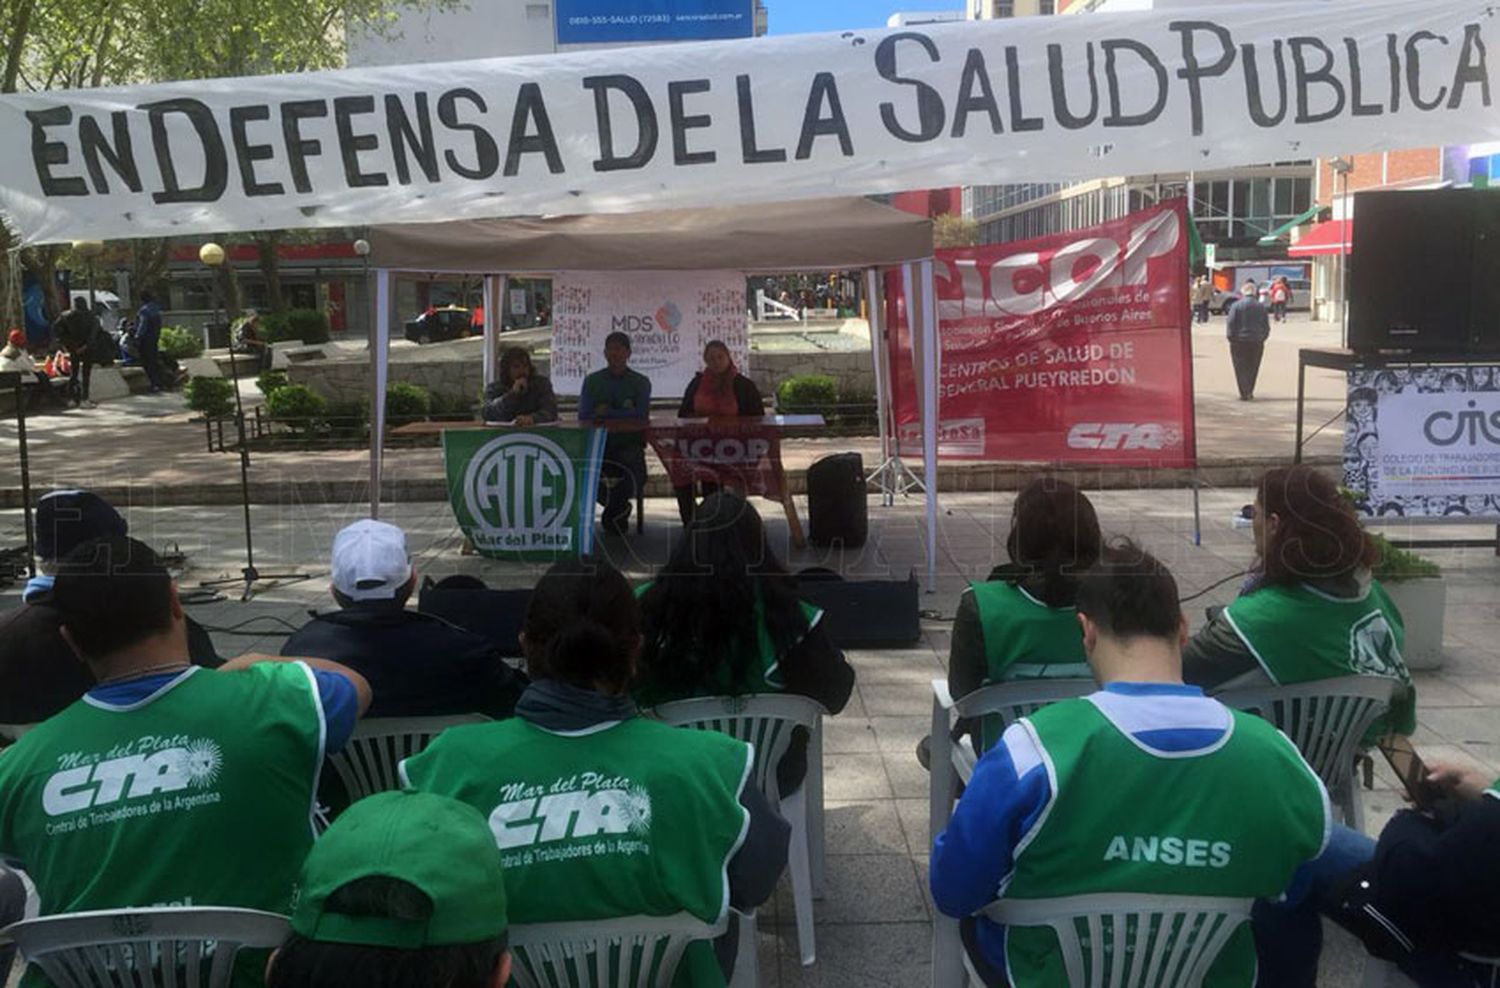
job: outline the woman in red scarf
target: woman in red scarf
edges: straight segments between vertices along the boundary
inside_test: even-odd
[[[687,387],[678,413],[680,418],[760,417],[764,414],[763,399],[753,382],[738,372],[727,346],[715,339],[707,344],[704,351],[704,369],[693,378]],[[679,504],[680,515],[684,525],[691,521],[696,505],[695,486],[706,496],[719,490],[721,485],[711,480],[701,480],[694,484],[673,488]]]

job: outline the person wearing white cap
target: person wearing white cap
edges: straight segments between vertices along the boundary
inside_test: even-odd
[[[374,697],[369,717],[400,717],[479,713],[495,718],[509,717],[527,680],[505,663],[497,646],[487,639],[406,606],[417,584],[417,575],[409,556],[405,532],[393,524],[364,518],[342,529],[334,539],[331,558],[331,593],[340,609],[316,615],[288,639],[281,654],[327,658],[360,672],[370,683]]]

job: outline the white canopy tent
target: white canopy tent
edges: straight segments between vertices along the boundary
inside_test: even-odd
[[[805,270],[865,270],[884,460],[892,455],[891,382],[881,299],[882,270],[900,269],[914,319],[915,367],[924,425],[927,587],[935,581],[937,521],[936,467],[938,350],[931,221],[858,197],[757,205],[609,214],[391,225],[372,229],[369,237],[375,285],[370,476],[370,512],[379,516],[393,287],[397,274],[473,274],[484,278],[484,379],[487,385],[495,374],[500,305],[507,277],[539,275],[571,270],[656,271],[738,270],[748,275]]]

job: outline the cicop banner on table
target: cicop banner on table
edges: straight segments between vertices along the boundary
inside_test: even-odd
[[[681,396],[695,373],[703,368],[703,347],[714,339],[726,344],[739,370],[748,373],[748,319],[745,275],[734,271],[682,272],[633,271],[629,272],[563,272],[554,279],[552,302],[553,326],[549,374],[556,393],[577,396],[585,376],[606,366],[603,350],[609,333],[624,332],[632,341],[631,368],[651,379],[653,397]]]
[[[572,52],[554,55],[0,96],[0,207],[24,244],[303,227],[343,227],[512,215],[567,214],[770,201],[963,185],[1192,171],[1337,154],[1500,141],[1492,51],[1500,52],[1500,19],[1491,0],[1330,0],[1318,3],[1224,4],[1149,12],[983,20],[930,27]]]
[[[1196,464],[1187,281],[1187,242],[1183,201],[1174,201],[1097,227],[1003,245],[938,250],[936,289],[939,322],[938,451],[941,458],[1184,468]],[[921,422],[913,371],[912,342],[897,274],[888,279],[893,406],[902,452],[921,456]]]
[[[1371,518],[1474,518],[1484,520],[1500,518],[1500,365],[1438,365],[1349,370],[1344,449],[1344,486],[1354,494],[1359,512]]]
[[[603,429],[541,428],[527,430],[457,429],[443,431],[442,442],[450,502],[459,526],[481,555],[498,559],[547,561],[587,554],[592,548],[594,503],[605,439]]]
[[[558,44],[651,42],[745,38],[755,35],[754,0],[556,0],[554,12]]]

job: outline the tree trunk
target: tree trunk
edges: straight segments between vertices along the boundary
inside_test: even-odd
[[[264,280],[270,312],[282,312],[286,307],[280,275],[279,258],[279,247],[283,239],[282,231],[270,231],[256,236],[254,240],[258,249],[258,266]]]
[[[25,42],[30,30],[30,23],[35,7],[35,0],[22,0],[12,26],[13,32],[6,46],[3,75],[0,75],[0,92],[7,93],[15,92],[25,46]]]

